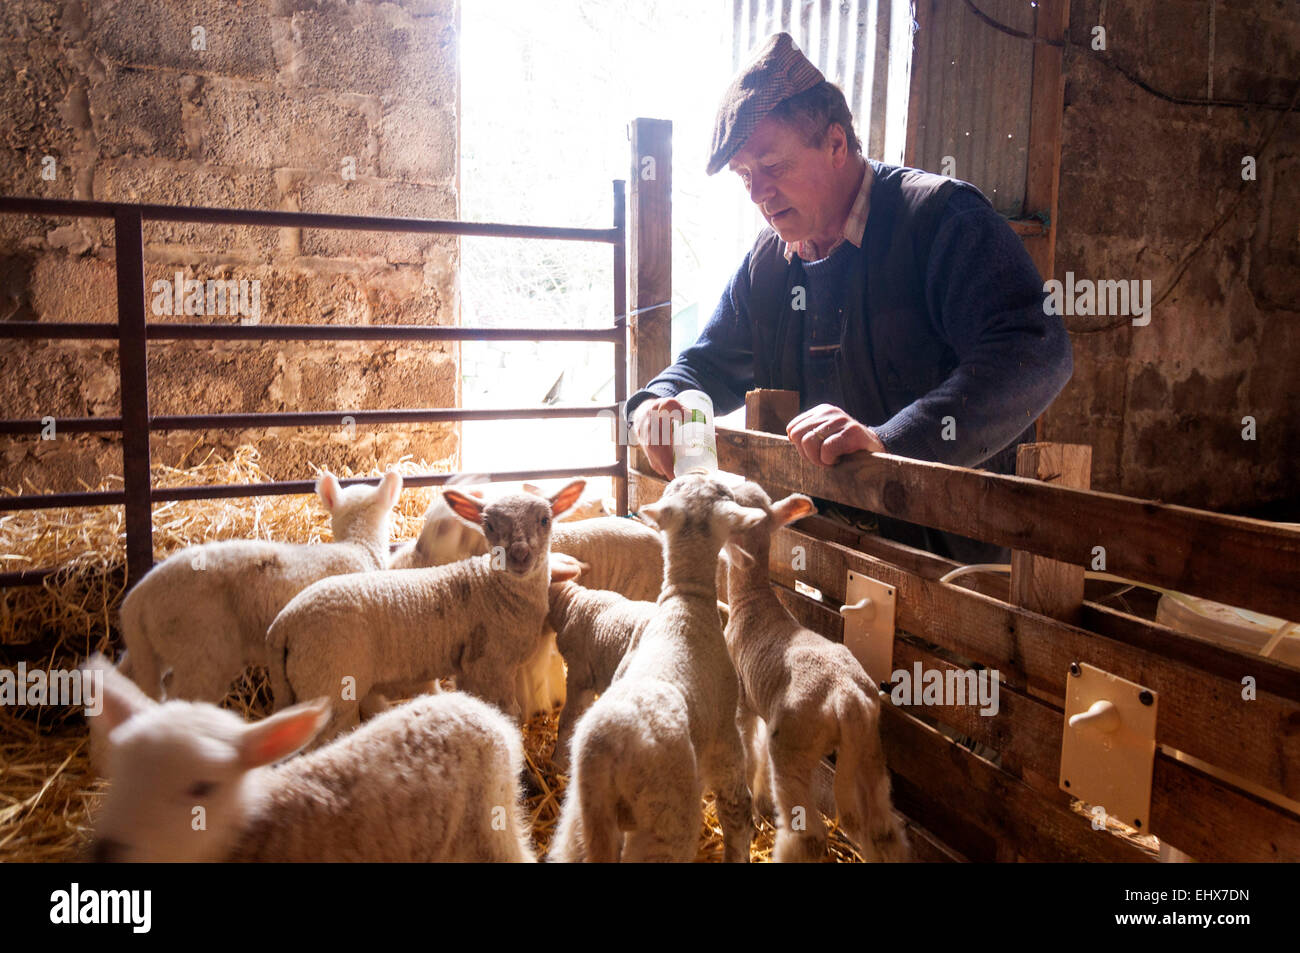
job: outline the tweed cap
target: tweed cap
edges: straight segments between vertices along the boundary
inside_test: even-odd
[[[781,101],[808,90],[825,80],[824,76],[795,45],[790,34],[782,32],[771,36],[750,62],[733,80],[726,92],[717,113],[707,172],[710,176],[721,170],[742,147],[762,119]]]

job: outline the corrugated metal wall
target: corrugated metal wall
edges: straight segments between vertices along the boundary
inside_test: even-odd
[[[865,154],[887,162],[901,162],[907,93],[907,65],[911,23],[908,0],[732,0],[728,35],[731,45],[733,71],[739,69],[770,34],[783,31],[791,34],[799,47],[831,81],[840,86],[848,100]]]
[[[977,185],[1000,212],[1013,218],[1022,215],[1026,182],[1033,51],[1032,43],[1005,34],[980,21],[961,0],[917,0],[917,19],[920,24],[912,66],[911,107],[915,114],[907,149],[907,163],[931,171],[949,174]],[[1027,0],[979,0],[980,10],[1007,26],[1030,33],[1035,29],[1036,8]],[[944,157],[953,159],[945,168]]]

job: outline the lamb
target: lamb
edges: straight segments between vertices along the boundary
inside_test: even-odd
[[[552,532],[552,552],[572,555],[590,566],[580,583],[588,588],[613,590],[635,600],[654,600],[662,582],[662,555],[659,535],[639,521],[614,517],[600,517],[573,523],[557,521]],[[419,538],[401,547],[393,558],[393,568],[425,567],[444,565],[488,551],[487,543],[481,532],[458,518],[440,497],[427,511]],[[566,678],[561,654],[556,650],[554,630],[548,629],[536,653],[519,670],[515,698],[523,717],[551,711],[556,705],[567,704]],[[525,483],[525,492],[539,494],[537,487]]]
[[[553,757],[554,764],[561,769],[567,768],[571,737],[578,719],[590,706],[595,697],[607,689],[624,659],[639,641],[641,633],[657,610],[655,602],[629,600],[615,591],[587,589],[572,580],[551,585],[548,623],[556,632],[555,643],[565,663],[564,707],[561,712]]]
[[[550,566],[549,542],[553,518],[576,500],[585,483],[577,479],[548,500],[527,494],[509,494],[487,504],[458,490],[448,489],[444,495],[458,516],[482,526],[493,552],[441,567],[391,570],[326,579],[304,590],[286,605],[267,631],[269,669],[276,708],[323,694],[336,700],[333,715],[317,741],[327,740],[359,722],[358,701],[377,685],[455,676],[458,688],[477,694],[517,718],[521,714],[514,695],[517,670],[536,650],[548,608],[547,591],[551,578],[565,578],[565,570]]]
[[[169,697],[219,702],[226,694],[233,679],[248,665],[266,665],[265,633],[279,611],[300,591],[322,578],[385,568],[388,560],[389,520],[403,484],[400,474],[388,472],[377,487],[362,485],[341,488],[335,477],[327,472],[317,481],[317,493],[330,513],[335,543],[322,545],[294,544],[257,540],[218,541],[184,548],[153,568],[126,596],[120,613],[127,656],[125,670],[151,698],[159,698],[163,679],[170,667]]]
[[[724,835],[724,860],[747,862],[752,829],[742,746],[736,719],[739,688],[718,617],[714,568],[720,548],[730,536],[765,519],[763,511],[740,507],[724,484],[706,474],[689,473],[670,482],[659,502],[641,509],[642,516],[658,527],[665,537],[665,579],[656,610],[611,686],[579,720],[572,740],[572,772],[550,856],[557,861],[689,861],[695,856],[702,818],[701,793],[705,785],[714,791]],[[627,832],[620,854],[619,831]]]
[[[449,564],[474,555],[482,555],[488,553],[488,544],[481,531],[456,517],[441,492],[426,511],[420,534],[415,540],[405,543],[394,552],[389,568],[422,568]],[[471,495],[481,498],[483,494],[478,490],[465,490]]]
[[[779,862],[820,860],[826,852],[826,832],[815,813],[814,779],[822,757],[837,751],[834,791],[840,826],[867,861],[906,861],[909,851],[906,835],[891,809],[889,780],[879,736],[879,705],[876,687],[848,648],[801,626],[779,600],[768,581],[771,534],[780,527],[815,512],[811,499],[796,493],[774,504],[759,485],[747,481],[734,490],[737,503],[765,513],[764,518],[728,542],[730,618],[724,634],[741,683],[741,723],[751,757],[751,788],[757,803],[769,786],[775,802],[777,831],[774,858]],[[815,817],[800,830],[791,820],[810,813]]]
[[[209,703],[172,700],[159,705],[97,655],[86,666],[103,674],[102,709],[89,723],[108,753],[111,787],[97,825],[91,856],[97,861],[241,861],[245,862],[420,861],[535,861],[519,800],[523,754],[520,734],[496,708],[462,693],[427,696],[385,713],[356,733],[318,751],[271,766],[301,748],[325,723],[329,705],[323,698],[290,708],[254,724]]]

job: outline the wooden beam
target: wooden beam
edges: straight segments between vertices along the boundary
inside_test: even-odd
[[[745,393],[746,429],[785,436],[788,423],[799,413],[800,399],[798,391],[769,389],[756,389]]]
[[[630,391],[639,390],[671,363],[672,233],[672,122],[638,117],[630,125],[632,165],[630,172],[631,193],[628,218],[629,291],[628,346]],[[634,476],[629,482],[630,505],[634,510],[645,503],[639,499],[637,483]],[[651,470],[642,450],[637,447],[632,455],[634,469]]]
[[[1058,194],[1064,100],[1063,41],[1069,20],[1069,0],[1037,0],[1035,34],[1044,42],[1034,43],[1025,198],[1024,207],[1029,214],[1046,213],[1048,226],[1045,234],[1025,236],[1025,246],[1044,280],[1052,278],[1054,270],[1054,252],[1057,233]]]
[[[796,579],[823,592],[828,605],[838,606],[845,600],[847,571],[853,570],[897,587],[897,626],[965,658],[999,670],[1004,681],[1017,690],[1035,689],[1063,701],[1065,675],[1071,662],[1085,662],[1152,688],[1162,695],[1156,740],[1293,799],[1300,795],[1300,680],[1288,667],[1253,657],[1225,656],[1225,664],[1235,664],[1235,671],[1212,673],[1169,656],[1091,632],[1004,603],[972,591],[926,579],[856,551],[788,527],[774,534],[770,566],[775,581],[792,588]],[[1242,699],[1242,677],[1264,676],[1289,693],[1285,696],[1259,690],[1253,700]],[[1186,638],[1165,629],[1172,652]],[[801,571],[794,573],[795,545],[802,547]]]
[[[890,516],[1079,565],[1091,563],[1095,546],[1104,546],[1108,572],[1285,618],[1300,619],[1300,531],[1262,521],[1045,483],[884,454],[854,453],[829,468],[806,463],[785,437],[719,427],[716,439],[722,469]]]
[[[1072,623],[1078,623],[1084,592],[1084,567],[1042,557],[1016,549],[1011,555],[1010,603],[1033,611]],[[1086,445],[1072,445],[1053,443],[1032,443],[1019,446],[1017,456],[1017,475],[1061,486],[1086,489],[1090,487],[1091,447]]]
[[[1300,860],[1300,816],[1267,802],[1158,751],[1154,761],[1150,831],[1204,862],[1271,862]],[[897,706],[934,719],[1000,752],[1004,769],[1045,800],[1068,811],[1072,798],[1057,786],[1064,712],[1002,683],[995,717],[982,716],[978,705]],[[842,620],[830,608],[778,584],[778,595],[801,623],[835,641],[842,641]],[[946,671],[961,668],[926,648],[923,642],[902,634],[895,640],[894,668],[909,671],[919,662],[924,670]],[[887,708],[893,702],[881,700]]]

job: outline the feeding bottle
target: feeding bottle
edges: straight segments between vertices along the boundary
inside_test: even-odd
[[[676,395],[676,400],[683,405],[683,422],[675,429],[673,445],[674,453],[674,477],[693,471],[717,472],[718,466],[713,403],[707,393],[699,390],[687,390]]]

